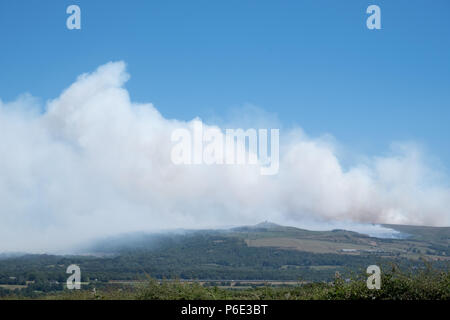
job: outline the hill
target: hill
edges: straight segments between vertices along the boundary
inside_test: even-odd
[[[403,239],[379,239],[347,230],[313,231],[267,223],[222,230],[181,231],[172,233],[126,235],[97,242],[93,247],[89,248],[89,254],[65,256],[49,255],[27,255],[7,258],[0,260],[0,293],[8,289],[17,289],[29,294],[61,290],[68,276],[65,272],[68,265],[73,264],[79,265],[82,271],[82,281],[87,288],[121,284],[129,284],[138,283],[150,277],[158,279],[179,279],[204,283],[221,283],[228,286],[237,282],[241,285],[255,285],[267,283],[281,284],[296,283],[300,280],[308,282],[315,281],[333,281],[336,271],[349,278],[351,274],[364,272],[368,265],[377,264],[387,271],[394,264],[404,270],[420,270],[427,267],[422,260],[431,262],[434,268],[448,270],[450,253],[448,244],[450,228],[440,228],[401,226],[389,226],[409,235]]]

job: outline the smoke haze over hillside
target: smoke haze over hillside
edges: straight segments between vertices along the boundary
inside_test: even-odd
[[[251,224],[266,220],[300,226],[306,221],[333,223],[380,223],[446,226],[450,224],[450,191],[446,175],[428,164],[428,156],[413,144],[394,144],[389,156],[371,157],[344,169],[332,143],[325,139],[308,137],[299,127],[280,131],[280,166],[278,175],[261,176],[256,165],[174,165],[171,160],[171,132],[178,128],[190,128],[193,122],[164,118],[152,104],[133,103],[123,85],[129,78],[123,61],[100,66],[95,72],[81,76],[57,98],[47,103],[44,112],[32,97],[26,95],[11,103],[0,102],[0,251],[34,250],[45,251],[70,247],[87,240],[125,232],[179,228],[199,228]]]

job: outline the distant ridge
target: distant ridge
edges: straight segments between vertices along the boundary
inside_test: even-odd
[[[244,226],[231,228],[230,230],[233,231],[251,231],[266,230],[275,229],[286,228],[282,226],[268,221],[263,221],[265,222],[261,222],[255,225]]]
[[[259,228],[267,228],[271,229],[270,228],[280,227],[282,226],[268,221],[264,221],[264,222],[259,223],[254,226],[254,227]]]

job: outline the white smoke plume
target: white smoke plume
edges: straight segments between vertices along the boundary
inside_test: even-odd
[[[450,192],[445,175],[428,164],[424,154],[413,145],[397,145],[389,157],[368,158],[344,170],[332,142],[307,137],[300,129],[280,131],[280,172],[273,176],[261,176],[255,166],[195,165],[174,165],[170,158],[172,146],[171,133],[176,128],[190,127],[192,122],[164,119],[152,104],[139,104],[131,102],[128,92],[123,86],[129,77],[122,61],[101,66],[95,72],[81,76],[57,98],[47,103],[43,113],[34,98],[24,96],[11,103],[0,103],[0,251],[49,251],[64,248],[68,250],[79,242],[124,232],[179,228],[196,228],[229,225],[253,224],[264,220],[301,226],[302,221],[348,221],[358,223],[389,223],[446,226],[450,224]]]

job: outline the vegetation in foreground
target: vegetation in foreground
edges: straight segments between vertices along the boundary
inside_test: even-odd
[[[332,283],[317,282],[292,286],[265,286],[240,289],[226,289],[215,286],[206,286],[199,283],[185,283],[178,281],[158,281],[150,278],[144,285],[136,286],[109,287],[99,290],[65,290],[61,292],[38,295],[33,299],[58,300],[116,300],[120,299],[131,300],[259,300],[372,300],[376,299],[385,300],[450,300],[450,272],[437,271],[430,268],[414,273],[403,273],[394,267],[391,272],[382,274],[381,290],[369,290],[366,285],[366,276],[361,275],[345,281],[338,273]],[[21,299],[13,294],[3,297],[5,299]]]

